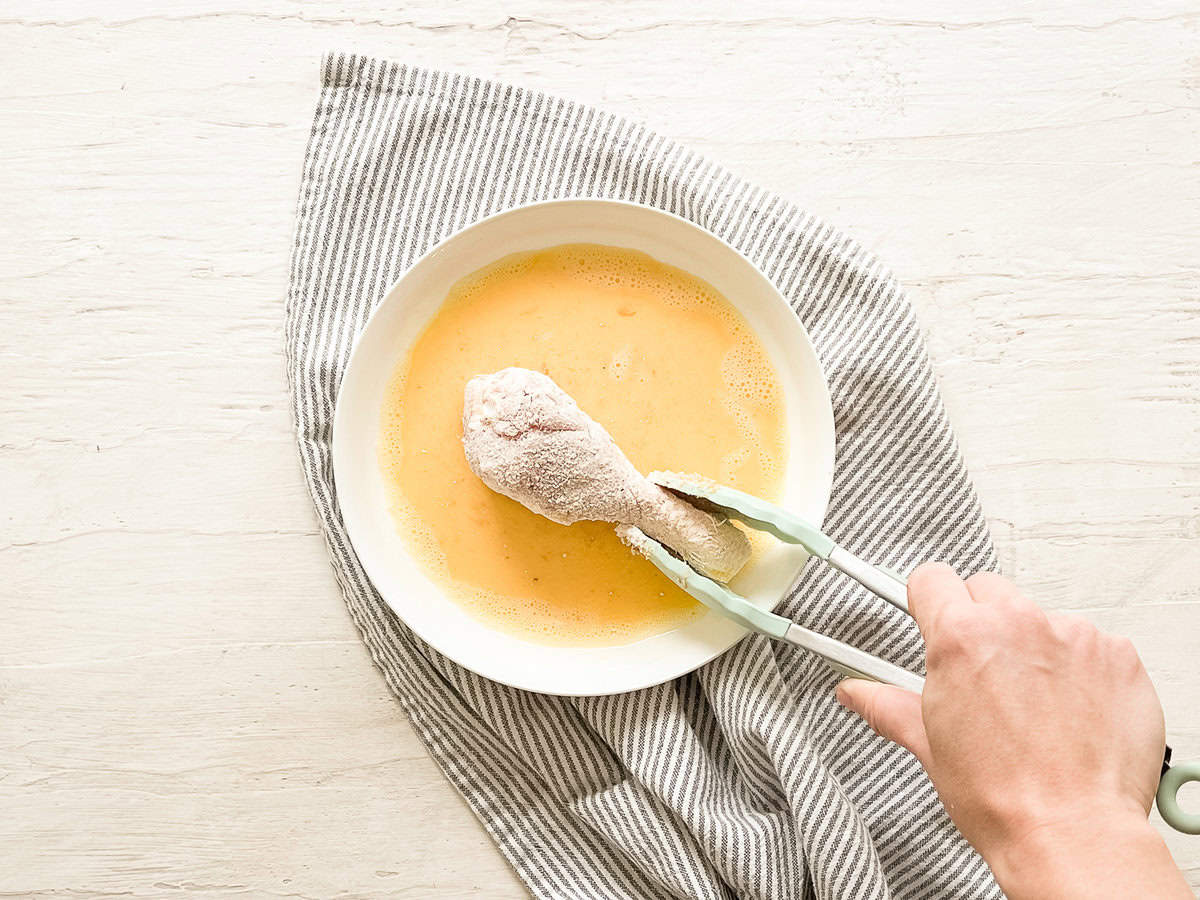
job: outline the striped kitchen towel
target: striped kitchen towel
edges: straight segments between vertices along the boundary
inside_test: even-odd
[[[914,316],[894,279],[850,238],[666,137],[598,110],[497,82],[350,55],[331,55],[323,61],[321,93],[305,157],[286,309],[287,362],[302,461],[348,608],[378,666],[428,748],[535,896],[547,898],[999,898],[988,869],[955,832],[915,758],[878,738],[833,699],[836,677],[824,664],[799,649],[752,635],[697,672],[656,688],[610,697],[564,698],[526,693],[485,680],[442,657],[403,626],[376,593],[354,556],[339,515],[329,455],[335,396],[354,338],[391,283],[424,252],[469,222],[518,203],[567,196],[618,198],[660,207],[708,229],[743,252],[772,279],[805,323],[829,377],[837,430],[837,466],[826,529],[843,547],[903,571],[930,557],[946,560],[964,572],[994,567],[994,551],[945,415]],[[779,611],[802,623],[916,669],[922,664],[922,643],[910,620],[826,566],[813,565]]]

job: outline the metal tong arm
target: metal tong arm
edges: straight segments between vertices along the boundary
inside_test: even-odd
[[[843,674],[891,684],[918,693],[923,690],[924,681],[922,677],[862,650],[796,624],[789,619],[755,606],[743,597],[698,572],[659,543],[632,526],[622,526],[621,535],[669,578],[691,596],[746,628],[801,647],[822,657],[832,668]]]
[[[744,492],[702,479],[688,477],[672,472],[655,472],[649,477],[661,486],[682,495],[697,506],[724,514],[757,530],[769,533],[785,543],[801,545],[812,554],[824,560],[891,604],[908,613],[907,589],[905,580],[885,568],[868,563],[836,544],[832,539],[806,520],[776,505]]]

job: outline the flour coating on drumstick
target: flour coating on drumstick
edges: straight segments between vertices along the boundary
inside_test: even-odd
[[[632,525],[667,546],[696,569],[717,580],[728,582],[747,561],[751,552],[748,538],[731,522],[701,510],[650,481],[635,468],[604,428],[579,408],[573,399],[544,373],[513,367],[474,378],[466,385],[463,416],[463,446],[470,467],[490,488],[519,502],[535,512],[563,525],[588,520]]]

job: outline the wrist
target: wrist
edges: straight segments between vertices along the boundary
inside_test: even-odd
[[[1064,818],[1032,826],[984,856],[1009,900],[1087,898],[1145,896],[1173,896],[1169,889],[1183,882],[1163,841],[1142,812],[1136,810],[1082,809]],[[1151,885],[1157,886],[1157,892],[1146,891]]]

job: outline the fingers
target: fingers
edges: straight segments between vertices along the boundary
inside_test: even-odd
[[[859,715],[879,735],[898,744],[911,752],[927,767],[930,757],[928,741],[924,728],[920,695],[897,687],[854,678],[842,680],[837,689],[837,701]]]
[[[992,572],[983,571],[972,575],[965,580],[965,585],[974,602],[979,603],[995,602],[999,600],[1008,601],[1022,598],[1021,593],[1012,582],[1000,575]]]
[[[930,631],[937,621],[948,611],[968,607],[974,602],[968,588],[951,567],[943,563],[925,563],[913,571],[909,577],[907,587],[910,611],[924,636],[928,639]]]

